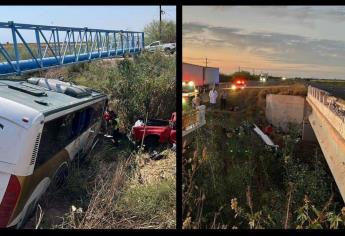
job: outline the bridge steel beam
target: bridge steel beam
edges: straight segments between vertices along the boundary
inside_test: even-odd
[[[40,25],[22,24],[11,22],[0,22],[0,36],[7,34],[1,31],[8,31],[9,42],[3,42],[0,37],[0,76],[16,75],[20,75],[24,72],[29,72],[67,65],[107,58],[124,57],[125,54],[138,54],[144,49],[144,32],[116,30],[82,28]],[[122,42],[121,47],[119,47],[117,42]],[[95,43],[95,39],[99,42]],[[127,42],[125,45],[123,41]]]

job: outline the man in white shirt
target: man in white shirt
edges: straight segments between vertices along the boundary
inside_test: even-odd
[[[215,88],[214,86],[210,92],[209,91],[210,102],[210,106],[211,108],[215,108],[216,107],[216,103],[218,95],[217,90],[216,92]]]

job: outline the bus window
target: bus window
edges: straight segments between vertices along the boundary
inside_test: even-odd
[[[43,164],[55,155],[76,138],[75,134],[73,133],[72,126],[73,122],[74,114],[69,114],[67,115],[48,122],[44,125],[43,129],[36,163],[35,168],[37,168]]]
[[[77,112],[74,120],[73,121],[73,125],[72,129],[75,134],[79,135],[84,132],[89,128],[92,115],[93,111],[91,107],[82,110]]]

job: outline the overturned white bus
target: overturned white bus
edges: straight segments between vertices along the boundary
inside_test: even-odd
[[[86,155],[93,147],[96,141],[96,137],[101,127],[102,117],[107,99],[105,95],[97,91],[57,80],[41,78],[31,78],[24,81],[0,80],[0,227],[21,227],[36,208],[39,199],[51,184],[59,186],[65,179],[70,161],[76,157]]]

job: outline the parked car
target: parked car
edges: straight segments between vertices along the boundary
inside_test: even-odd
[[[144,137],[144,143],[146,147],[154,147],[161,143],[168,143],[172,144],[176,143],[176,112],[174,112],[169,120],[152,119],[148,120],[146,125],[143,120],[138,120],[131,130],[130,139],[137,144],[140,144]]]
[[[168,54],[172,54],[175,53],[176,49],[176,43],[166,43],[164,44],[160,42],[162,41],[155,41],[150,44],[146,46],[145,45],[145,50],[150,51],[148,52],[153,52],[157,50],[162,51],[163,51]]]

